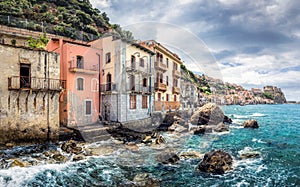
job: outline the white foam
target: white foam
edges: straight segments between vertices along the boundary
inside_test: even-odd
[[[244,115],[239,115],[235,114],[234,113],[233,118],[240,119],[246,119],[250,116]]]
[[[259,113],[254,113],[250,116],[253,117],[262,117],[267,116],[265,114]]]

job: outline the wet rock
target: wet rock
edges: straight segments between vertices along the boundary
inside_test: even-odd
[[[110,147],[104,146],[100,146],[102,147],[91,148],[92,154],[92,155],[96,156],[111,155],[114,151],[114,149]]]
[[[138,174],[134,177],[133,182],[134,182],[136,186],[147,187],[158,187],[160,186],[159,183],[158,179],[153,178],[150,174],[146,173],[142,173]]]
[[[225,115],[223,120],[223,124],[224,123],[232,124],[232,119]]]
[[[261,153],[257,151],[254,151],[250,148],[246,147],[244,150],[240,151],[239,150],[240,159],[254,158],[259,157]]]
[[[73,157],[73,161],[78,161],[86,159],[84,158],[86,157],[82,154],[78,154],[80,155],[76,155]]]
[[[166,164],[173,164],[177,163],[180,159],[180,158],[176,153],[172,152],[163,152],[156,156],[156,160],[161,163]]]
[[[232,159],[231,155],[221,150],[214,150],[205,154],[203,159],[198,166],[198,170],[215,174],[224,174],[224,173],[232,168]]]
[[[61,147],[62,150],[68,153],[72,153],[77,154],[84,152],[83,151],[82,147],[79,147],[75,141],[71,140],[67,142],[64,142]]]
[[[130,142],[126,144],[125,147],[130,150],[133,151],[138,151],[139,149],[138,145],[137,144],[133,142]]]
[[[52,157],[54,160],[60,163],[65,163],[67,161],[67,157],[63,155],[59,154],[54,154]]]
[[[15,166],[22,167],[26,167],[28,164],[27,163],[22,161],[18,159],[10,159],[12,160],[12,164],[11,162],[10,167],[17,167]]]
[[[190,131],[195,135],[199,135],[204,134],[206,130],[205,127],[206,126],[196,126],[198,127],[194,127],[190,128]]]
[[[161,136],[159,136],[155,139],[154,144],[156,144],[158,145],[165,142],[164,138]]]
[[[142,143],[152,143],[152,136],[148,135],[150,136],[145,136],[145,137],[142,141]]]
[[[174,132],[178,132],[179,133],[187,131],[187,128],[186,128],[182,126],[177,123],[172,124],[169,128],[168,126],[168,131]]]
[[[5,146],[9,149],[13,148],[15,146],[14,143],[6,143]]]
[[[249,120],[248,120],[243,123],[243,127],[246,128],[259,128],[258,124],[256,120],[251,119]]]
[[[215,132],[222,132],[229,131],[228,127],[226,126],[224,126],[226,125],[222,122],[218,124],[214,129]]]
[[[191,158],[201,158],[202,156],[203,155],[199,152],[195,151],[189,151],[187,152],[182,152],[179,154],[180,158],[188,159]]]
[[[210,103],[206,104],[200,108],[192,115],[191,120],[191,124],[196,125],[216,125],[224,120],[224,114],[220,107],[213,103]]]

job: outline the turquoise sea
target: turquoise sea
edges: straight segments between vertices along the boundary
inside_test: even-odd
[[[249,105],[245,106],[223,106],[222,108],[226,114],[233,119],[233,124],[229,126],[230,133],[215,133],[199,136],[187,134],[181,135],[167,133],[163,134],[167,143],[161,147],[154,148],[149,146],[140,145],[139,151],[133,151],[126,149],[121,149],[108,156],[91,157],[85,160],[77,162],[68,162],[64,164],[46,164],[22,168],[16,167],[0,170],[0,186],[132,186],[132,181],[135,175],[141,173],[148,173],[150,176],[159,180],[161,186],[260,186],[300,186],[300,105]],[[157,162],[155,156],[162,151],[171,150],[179,152],[186,151],[197,151],[203,154],[213,149],[222,149],[231,154],[234,159],[234,165],[233,170],[223,175],[214,175],[195,171],[200,159],[181,159],[176,165],[164,165]],[[239,159],[239,153],[246,150],[251,150],[260,152],[261,157],[246,159]],[[247,129],[241,128],[242,122],[248,119],[256,119],[260,127],[257,129]],[[100,142],[100,144],[106,144],[109,142]]]

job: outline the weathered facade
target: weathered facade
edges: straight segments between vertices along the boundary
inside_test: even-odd
[[[154,54],[152,51],[138,44],[121,39],[115,36],[107,36],[90,43],[93,47],[102,49],[102,57],[103,63],[101,75],[101,82],[102,112],[101,112],[103,120],[108,121],[112,121],[125,122],[139,120],[149,118],[153,106],[152,105],[153,98],[152,93],[153,81],[152,79],[153,63],[151,59]]]
[[[60,116],[60,124],[64,126],[75,127],[94,123],[98,121],[100,112],[100,105],[99,82],[100,76],[99,72],[101,71],[100,50],[93,48],[89,45],[87,43],[72,41],[60,38],[52,38],[46,47],[50,51],[55,51],[61,55],[60,61],[61,79],[66,80],[66,88],[60,98],[60,106],[59,110]]]
[[[197,88],[197,87],[188,77],[188,76],[186,72],[182,71],[182,75],[180,79],[181,96],[180,98],[181,108],[184,109],[194,109],[198,107],[199,105],[198,99],[199,99]]]
[[[0,44],[0,50],[1,58],[0,69],[3,69],[0,81],[0,92],[1,96],[0,101],[0,144],[13,143],[33,143],[51,141],[57,141],[59,134],[59,100],[60,94],[64,87],[65,82],[60,80],[60,67],[59,62],[60,56],[56,53],[48,52],[44,50],[36,50],[24,47],[18,47],[7,44]]]
[[[180,100],[181,94],[180,83],[180,79],[181,75],[180,66],[182,63],[181,59],[174,53],[173,53],[159,43],[153,40],[148,40],[150,41],[145,41],[140,44],[144,46],[155,52],[154,69],[155,71],[152,73],[155,75],[154,82],[155,95],[154,98],[154,111],[162,111],[178,109],[180,108]]]

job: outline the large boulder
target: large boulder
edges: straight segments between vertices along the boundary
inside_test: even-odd
[[[203,159],[199,165],[198,166],[198,170],[215,174],[224,174],[224,173],[232,168],[232,159],[231,155],[221,150],[214,150],[205,154]]]
[[[210,103],[206,104],[200,108],[192,115],[191,120],[191,124],[196,125],[216,125],[224,121],[224,114],[220,107],[213,103]]]
[[[229,131],[228,127],[223,123],[222,122],[218,124],[214,129],[215,132],[222,132]]]
[[[178,160],[179,162],[180,158],[176,153],[172,152],[171,152],[165,151],[167,152],[160,153],[160,154],[156,156],[156,160],[161,163],[166,164],[175,164]]]
[[[258,128],[259,127],[257,121],[255,120],[251,119],[249,120],[248,120],[243,123],[243,127],[246,128]]]
[[[152,177],[150,174],[146,173],[140,173],[138,174],[134,177],[133,182],[134,182],[136,186],[145,187],[143,186],[148,187],[158,187],[160,186],[159,181],[158,179]]]

